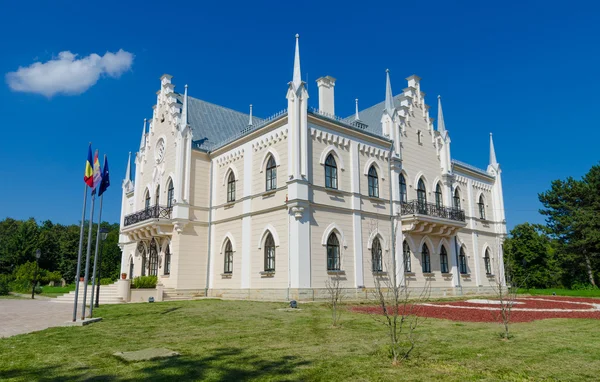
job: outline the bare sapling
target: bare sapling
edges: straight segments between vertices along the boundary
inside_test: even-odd
[[[327,306],[331,309],[332,315],[332,326],[337,328],[342,312],[342,310],[340,306],[345,296],[343,281],[341,275],[335,274],[330,277],[326,282],[327,298],[328,298]]]

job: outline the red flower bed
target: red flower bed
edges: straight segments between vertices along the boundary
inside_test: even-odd
[[[541,297],[534,297],[518,298],[517,301],[523,304],[515,304],[512,309],[511,316],[511,322],[528,322],[536,320],[552,318],[577,318],[600,319],[600,299],[585,299],[562,297],[545,296]],[[415,314],[419,316],[470,322],[498,322],[500,314],[500,304],[470,302],[464,301],[442,302],[414,305],[407,307]],[[352,311],[375,314],[381,314],[381,308],[377,306],[352,307]]]

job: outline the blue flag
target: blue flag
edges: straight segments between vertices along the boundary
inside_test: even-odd
[[[108,163],[106,155],[104,157],[104,161],[102,177],[98,192],[98,196],[101,196],[106,190],[110,185],[109,174],[109,170]]]

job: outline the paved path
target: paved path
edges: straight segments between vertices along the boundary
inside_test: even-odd
[[[27,299],[0,299],[0,338],[5,337],[42,330],[50,327],[61,326],[66,322],[72,320],[72,312],[73,306],[69,304],[57,304],[47,300],[36,299],[35,300]]]

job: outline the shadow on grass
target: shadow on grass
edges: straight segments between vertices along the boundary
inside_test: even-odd
[[[212,354],[198,357],[183,356],[166,359],[134,363],[120,362],[122,366],[115,366],[110,373],[100,373],[93,369],[87,368],[80,368],[65,370],[64,365],[31,367],[0,371],[0,380],[15,378],[22,380],[32,380],[44,382],[55,382],[69,380],[102,381],[128,381],[143,380],[162,381],[185,380],[202,380],[206,379],[222,381],[232,381],[249,380],[255,378],[270,378],[278,380],[285,380],[287,376],[293,375],[295,368],[311,364],[294,356],[285,356],[274,359],[264,359],[259,355],[245,354],[243,349],[235,348],[220,348],[212,350]],[[128,365],[137,365],[129,369]]]

